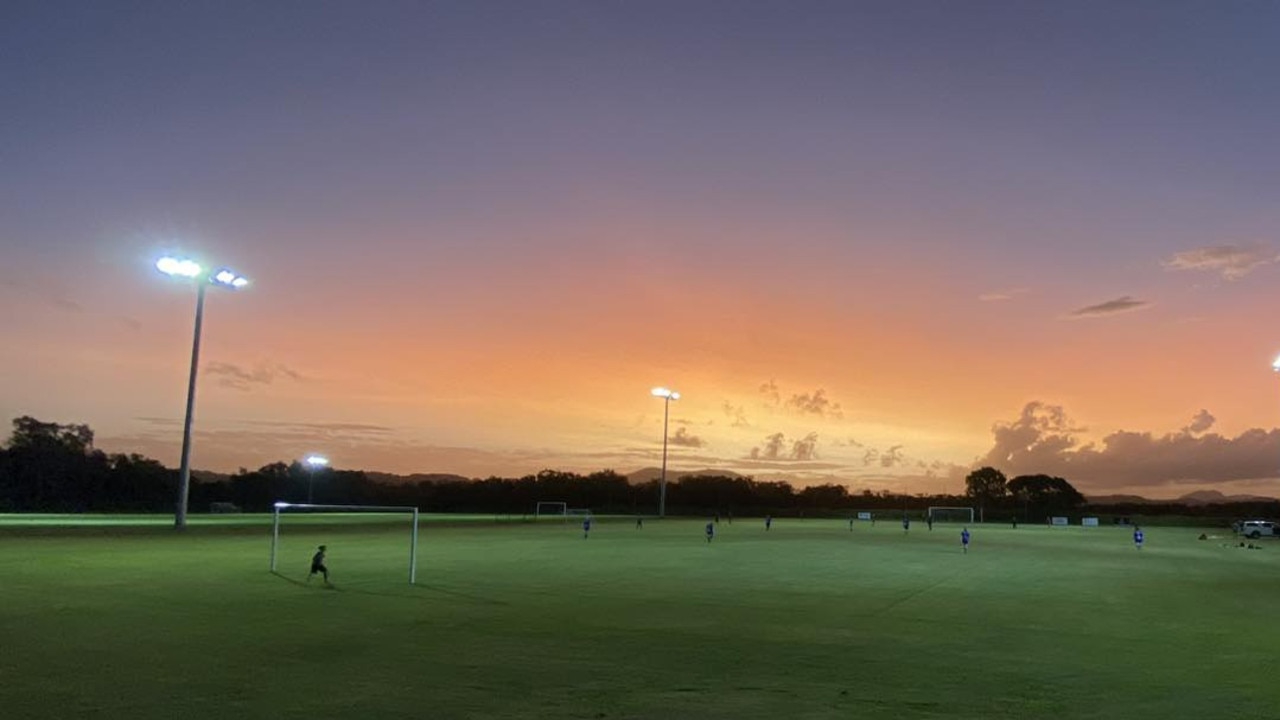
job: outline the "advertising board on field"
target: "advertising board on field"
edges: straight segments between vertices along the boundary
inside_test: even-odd
[[[1052,526],[1065,526],[1069,525],[1069,518],[1060,516],[1056,516],[1051,518]]]

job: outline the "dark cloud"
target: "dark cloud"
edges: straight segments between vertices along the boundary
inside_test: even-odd
[[[248,390],[257,385],[269,385],[281,378],[300,380],[301,376],[295,371],[281,364],[275,363],[262,363],[251,369],[246,369],[236,364],[224,362],[211,362],[204,369],[204,373],[218,377],[221,386],[239,390]]]
[[[1178,432],[1159,435],[1150,432],[1116,431],[1096,443],[1081,444],[1076,435],[1082,430],[1071,426],[1062,407],[1033,402],[1026,405],[1017,421],[993,426],[994,446],[978,464],[995,466],[1011,476],[1042,473],[1064,477],[1076,485],[1094,489],[1170,485],[1197,485],[1274,478],[1280,473],[1280,430],[1250,429],[1233,438],[1211,433],[1200,434],[1212,424],[1212,415],[1205,411],[1198,412],[1189,425]]]
[[[810,462],[818,459],[817,447],[818,443],[818,433],[812,432],[802,438],[789,443],[784,433],[779,432],[767,436],[762,446],[753,447],[748,457],[752,460],[763,460],[783,462]]]
[[[731,420],[731,427],[751,427],[745,413],[745,409],[741,406],[735,406],[727,401],[722,404],[722,410],[727,417]]]
[[[1277,253],[1265,245],[1256,243],[1247,245],[1229,245],[1207,246],[1177,253],[1161,264],[1168,270],[1192,270],[1217,272],[1226,280],[1234,280],[1244,276],[1259,266],[1275,262],[1278,258]]]
[[[783,450],[785,447],[785,437],[784,433],[779,432],[766,437],[763,447],[753,447],[749,456],[752,459],[763,459],[774,460],[783,459]]]
[[[764,398],[767,404],[777,407],[781,402],[781,397],[778,386],[774,380],[767,381],[759,386],[758,391]]]
[[[1208,430],[1217,419],[1205,409],[1201,409],[1192,419],[1187,426],[1183,428],[1183,432],[1190,434],[1199,434]]]
[[[824,417],[829,416],[836,418],[843,418],[843,412],[839,403],[834,403],[827,398],[823,389],[819,388],[811,394],[807,393],[792,395],[785,404],[787,408],[801,414],[811,414]]]
[[[705,443],[702,438],[689,434],[687,427],[679,427],[675,433],[669,437],[670,444],[677,446],[699,448],[704,447]]]
[[[904,445],[896,445],[889,448],[880,454],[879,460],[881,467],[890,468],[904,463],[904,459],[902,451]]]
[[[809,461],[818,459],[817,452],[817,447],[818,437],[817,433],[811,432],[803,438],[792,443],[790,458],[797,461]]]
[[[1136,299],[1130,296],[1124,296],[1113,300],[1080,308],[1070,312],[1067,317],[1073,319],[1100,317],[1146,309],[1153,305],[1149,302]]]

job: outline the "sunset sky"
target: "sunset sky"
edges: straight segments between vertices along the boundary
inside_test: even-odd
[[[663,403],[648,391],[665,384],[684,396],[671,405],[671,467],[912,492],[959,491],[972,467],[1061,475],[1086,492],[1130,492],[1165,498],[1202,488],[1280,496],[1280,378],[1269,366],[1280,347],[1280,2],[313,2],[38,2],[0,4],[0,416],[89,423],[101,447],[178,463],[195,297],[194,287],[158,274],[153,260],[170,251],[234,268],[254,281],[244,292],[208,291],[192,465],[222,472],[324,452],[341,468],[479,476],[654,467],[661,461]]]

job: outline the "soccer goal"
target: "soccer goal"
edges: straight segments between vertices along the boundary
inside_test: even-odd
[[[409,543],[409,583],[414,584],[416,580],[418,533],[419,525],[419,511],[417,507],[407,506],[370,506],[299,504],[283,502],[276,502],[273,507],[273,522],[270,561],[270,572],[276,572],[280,530],[282,515],[289,513],[302,513],[309,514],[330,512],[345,513],[412,513],[412,525]]]
[[[928,507],[928,516],[935,522],[958,522],[970,524],[974,524],[974,511],[972,507]]]
[[[563,502],[547,501],[541,501],[537,503],[535,510],[535,521],[540,520],[543,516],[560,518],[563,521],[567,521],[567,503]]]

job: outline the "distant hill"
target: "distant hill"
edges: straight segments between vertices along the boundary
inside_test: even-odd
[[[1160,502],[1174,502],[1172,501],[1166,501],[1152,500],[1136,495],[1114,494],[1113,495],[1093,496],[1086,496],[1087,503],[1093,505],[1145,504]]]
[[[1089,496],[1086,499],[1089,504],[1096,505],[1144,504],[1179,504],[1193,506],[1220,504],[1270,502],[1277,502],[1276,498],[1252,495],[1226,495],[1216,490],[1201,490],[1185,494],[1175,499],[1153,499],[1135,495],[1115,494],[1111,495]]]
[[[685,470],[677,470],[667,467],[667,481],[673,481],[681,477],[690,475],[707,476],[720,476],[734,478],[740,478],[746,476],[727,470],[704,469],[695,471]],[[642,484],[660,479],[661,473],[661,468],[647,467],[624,475],[631,484]]]
[[[409,484],[430,483],[463,482],[471,481],[471,478],[454,474],[440,473],[416,473],[409,475],[402,475],[372,471],[364,471],[365,477],[371,481],[383,484]]]
[[[1275,502],[1277,498],[1251,495],[1227,495],[1215,490],[1200,490],[1182,496],[1176,501],[1189,505],[1222,504],[1233,503]]]

